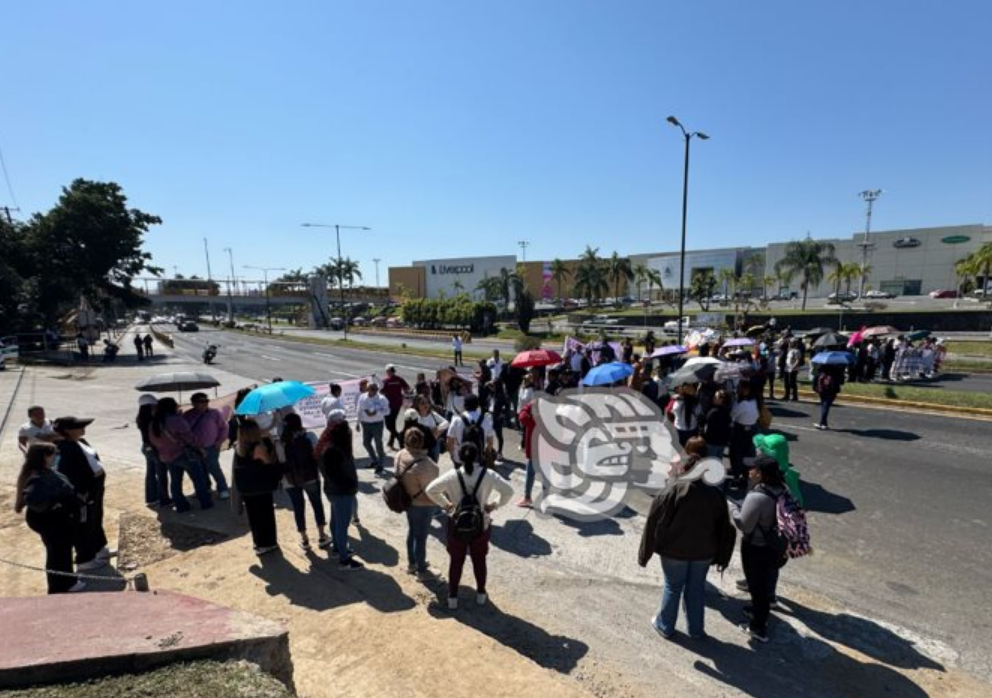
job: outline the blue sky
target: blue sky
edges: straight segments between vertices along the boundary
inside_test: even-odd
[[[373,257],[382,257],[381,270],[420,258],[518,253],[517,240],[529,239],[528,260],[577,256],[586,244],[622,253],[676,250],[680,231],[683,140],[664,118],[671,113],[712,140],[693,143],[690,179],[689,248],[756,245],[804,236],[846,236],[864,227],[861,189],[883,188],[872,223],[875,230],[992,222],[992,53],[988,48],[992,3],[978,0],[941,4],[916,0],[716,2],[568,0],[296,2],[51,2],[21,3],[5,14],[0,140],[21,214],[51,207],[61,188],[77,176],[120,182],[133,205],[165,219],[146,239],[157,264],[204,276],[203,237],[208,237],[215,276],[228,275],[224,247],[232,247],[238,276],[243,264],[309,268],[334,255],[333,232],[298,227],[304,221],[372,226],[373,232],[344,235],[344,254],[360,261],[366,280],[374,280]],[[0,205],[13,203],[0,183]]]

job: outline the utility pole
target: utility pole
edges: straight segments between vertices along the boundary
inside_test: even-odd
[[[270,336],[272,333],[272,324],[270,298],[270,293],[268,279],[268,272],[273,271],[286,271],[282,268],[258,267],[245,265],[245,269],[250,269],[262,272],[265,286],[265,291],[266,313],[269,332]]]
[[[353,230],[370,231],[371,227],[334,224],[304,223],[300,227],[323,228],[334,228],[336,233],[337,249],[337,269],[338,283],[344,323],[343,326],[344,339],[347,339],[347,335],[349,318],[349,313],[346,307],[343,280],[343,259],[341,255],[340,236],[340,229]]]
[[[13,219],[11,213],[12,211],[16,212],[20,212],[20,209],[16,207],[12,208],[7,206],[3,206],[2,209],[5,213],[7,220],[9,224],[13,224]]]
[[[521,247],[522,253],[522,262],[526,262],[526,249],[530,244],[530,242],[525,240],[520,240],[517,244]]]
[[[884,192],[880,189],[875,190],[866,190],[859,193],[859,195],[867,204],[865,233],[863,242],[859,245],[862,249],[862,256],[861,273],[858,296],[863,299],[864,294],[869,250],[874,246],[869,240],[873,202]]]
[[[216,322],[216,315],[211,293],[212,289],[212,273],[211,269],[208,242],[207,237],[203,238],[207,270],[207,286],[208,300],[212,321]]]
[[[230,265],[230,271],[231,275],[229,279],[227,287],[228,293],[228,308],[229,322],[233,324],[234,322],[234,314],[232,288],[233,284],[236,283],[236,279],[234,270],[233,255],[233,250],[229,247],[225,247],[224,250],[228,253]]]

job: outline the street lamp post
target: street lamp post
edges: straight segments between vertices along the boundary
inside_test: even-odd
[[[373,263],[374,261],[375,268],[376,288],[378,289],[380,285],[379,274],[379,263],[381,262],[381,258],[373,258]]]
[[[216,313],[211,293],[212,289],[212,274],[208,244],[208,240],[205,236],[203,239],[207,270],[207,284],[208,302],[212,321],[216,322]]]
[[[263,279],[265,286],[265,291],[266,311],[268,327],[270,335],[272,334],[272,326],[269,285],[267,277],[268,271],[285,271],[285,268],[278,268],[260,267],[244,265],[244,269],[250,269],[260,271],[263,273]]]
[[[223,248],[228,254],[229,258],[231,275],[228,284],[228,307],[229,321],[233,326],[234,320],[234,312],[232,288],[233,284],[236,283],[236,278],[234,268],[232,248],[228,247]]]
[[[522,262],[526,262],[526,249],[530,244],[530,242],[526,240],[520,240],[517,244],[521,247],[522,253]]]
[[[681,346],[683,337],[684,287],[685,249],[686,243],[687,204],[690,153],[690,141],[694,136],[702,140],[706,140],[710,137],[701,132],[691,132],[686,130],[676,117],[668,116],[667,121],[681,130],[685,140],[684,169],[682,215],[682,224],[680,256],[679,300],[678,311],[678,338],[677,343]]]
[[[371,227],[334,224],[302,223],[301,227],[320,228],[334,228],[336,232],[337,252],[337,271],[341,305],[344,316],[344,323],[343,327],[344,339],[347,339],[349,315],[345,303],[345,298],[343,280],[343,259],[341,255],[340,233],[340,229],[370,231]]]
[[[866,190],[859,193],[859,196],[867,203],[866,220],[866,225],[864,239],[860,246],[862,249],[862,262],[858,297],[863,300],[869,249],[874,246],[869,241],[871,220],[873,203],[883,192],[880,188],[875,190]]]

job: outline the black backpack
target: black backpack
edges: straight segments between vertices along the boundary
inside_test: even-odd
[[[402,513],[411,508],[413,500],[424,492],[423,488],[411,497],[402,483],[402,479],[420,460],[419,458],[401,473],[399,471],[394,477],[390,479],[382,489],[382,496],[388,508],[395,513]]]
[[[485,530],[485,514],[482,506],[478,499],[477,494],[486,473],[486,469],[483,465],[477,483],[470,494],[467,489],[460,470],[455,471],[464,494],[462,498],[455,508],[451,518],[452,533],[457,540],[464,542],[472,542],[481,536]]]
[[[480,458],[485,452],[486,439],[483,424],[486,412],[481,411],[478,420],[474,422],[470,419],[468,412],[462,413],[462,418],[464,425],[462,443],[472,443],[477,447]]]

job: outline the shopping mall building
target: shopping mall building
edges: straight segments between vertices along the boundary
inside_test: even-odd
[[[822,239],[833,244],[838,261],[862,263],[866,251],[870,269],[866,286],[900,295],[920,295],[942,289],[957,289],[960,280],[955,273],[955,264],[985,244],[992,243],[992,225],[973,224],[945,227],[871,232],[866,247],[864,232],[855,233],[848,238]],[[526,286],[540,299],[574,296],[572,288],[577,259],[564,259],[571,273],[563,283],[560,294],[551,272],[551,260],[519,262],[514,255],[414,261],[409,267],[390,267],[389,272],[390,295],[396,299],[449,297],[461,292],[475,294],[480,281],[488,276],[498,276],[502,269],[521,271]],[[737,277],[750,271],[757,279],[774,273],[775,264],[783,258],[788,243],[782,242],[760,247],[744,247],[686,251],[684,285],[688,286],[694,275],[708,271],[718,278],[722,269],[732,269]],[[658,272],[665,288],[672,289],[679,285],[680,253],[673,251],[629,255],[633,266],[643,264]],[[811,298],[824,297],[833,291],[833,285],[825,281],[808,291]],[[776,290],[798,290],[798,279],[790,284]],[[636,295],[636,289],[621,287],[620,295]],[[611,287],[607,295],[615,293]]]

